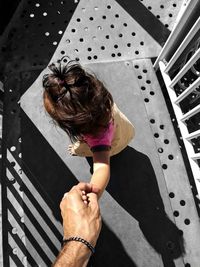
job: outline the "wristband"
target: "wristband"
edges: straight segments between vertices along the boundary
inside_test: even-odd
[[[111,150],[111,146],[105,145],[97,145],[92,147],[89,149],[93,152],[96,152],[107,151]]]
[[[84,239],[80,237],[74,236],[76,237],[72,237],[65,239],[63,239],[63,245],[68,242],[72,241],[76,241],[80,242],[84,244],[91,250],[92,254],[94,254],[95,250],[95,249],[89,242]]]

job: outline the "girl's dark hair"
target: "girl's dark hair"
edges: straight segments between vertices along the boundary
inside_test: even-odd
[[[105,129],[112,118],[112,112],[113,100],[112,96],[108,91],[100,80],[93,74],[86,72],[78,62],[74,61],[70,61],[64,64],[61,60],[57,65],[54,63],[48,66],[52,73],[44,75],[43,80],[44,93],[43,94],[44,105],[46,110],[53,119],[69,136],[72,141],[80,140],[84,134],[90,134],[96,136],[104,129]]]

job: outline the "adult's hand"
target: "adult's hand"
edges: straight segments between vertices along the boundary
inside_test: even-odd
[[[61,213],[63,220],[63,224],[64,238],[70,238],[68,237],[78,236],[86,240],[94,246],[95,246],[100,232],[101,226],[101,219],[99,207],[97,198],[98,190],[92,184],[86,183],[80,183],[73,187],[69,192],[65,194],[60,204]]]
[[[93,246],[95,246],[101,229],[101,219],[99,207],[97,199],[97,195],[99,191],[93,185],[86,183],[80,183],[73,187],[69,192],[65,194],[60,204],[61,213],[63,220],[63,224],[64,238],[74,237],[77,236],[82,238],[89,242]],[[62,248],[57,258],[52,267],[86,267],[89,259],[91,255],[90,249],[84,244],[80,242],[76,241],[70,241],[65,244]]]

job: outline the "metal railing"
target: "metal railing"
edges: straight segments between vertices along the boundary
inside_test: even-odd
[[[185,147],[197,189],[198,195],[200,198],[200,119],[200,15],[199,17],[200,4],[200,0],[192,0],[190,1],[186,1],[178,21],[156,61],[155,60],[154,68],[156,71],[159,67],[161,73],[175,114]],[[189,127],[191,123],[193,123],[193,127]]]

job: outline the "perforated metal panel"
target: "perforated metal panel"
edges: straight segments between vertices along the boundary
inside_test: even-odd
[[[63,55],[66,55],[73,59],[77,59],[82,62],[111,61],[134,58],[153,57],[157,56],[159,54],[161,47],[142,27],[139,23],[132,18],[117,2],[112,0],[106,1],[95,0],[91,1],[86,0],[80,2],[70,22],[69,26],[66,30],[62,38],[56,53],[52,60],[53,62]]]

